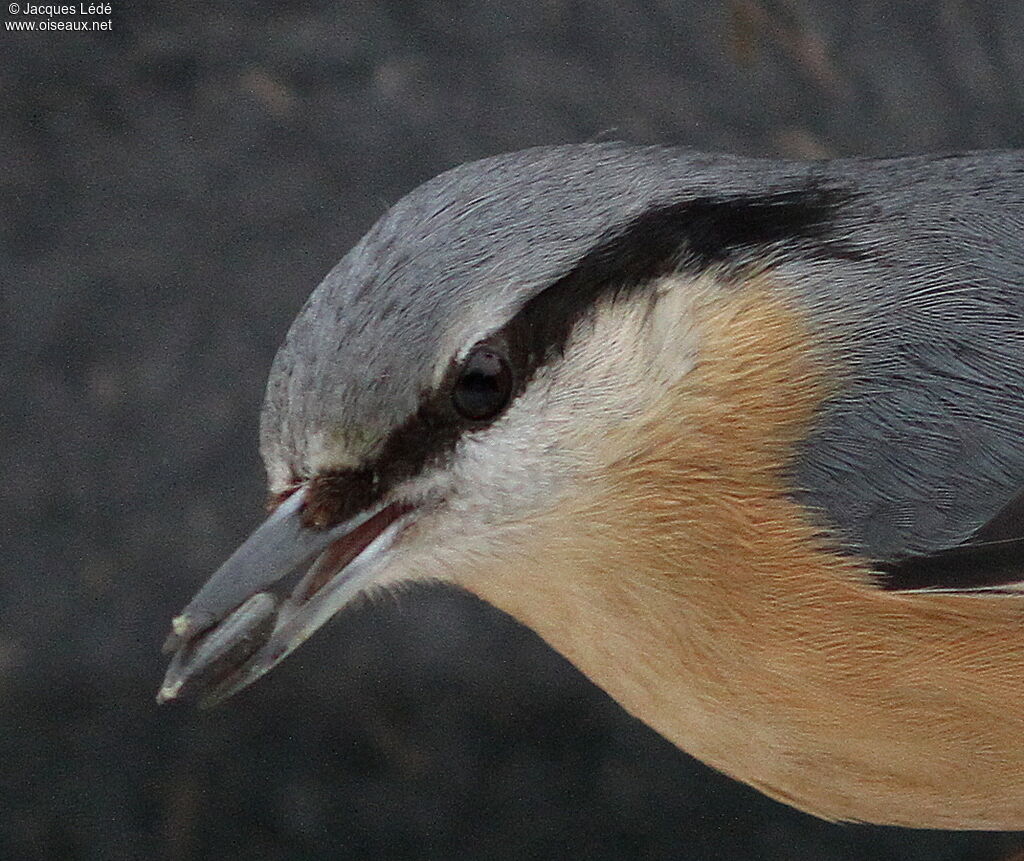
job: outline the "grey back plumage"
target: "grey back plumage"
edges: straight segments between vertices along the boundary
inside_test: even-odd
[[[834,163],[833,174],[848,177],[857,191],[833,227],[859,250],[856,259],[793,267],[791,282],[798,286],[843,375],[841,389],[828,405],[806,446],[794,474],[803,500],[822,510],[845,544],[876,559],[889,560],[961,544],[1024,488],[1024,157],[1017,153],[988,153],[953,157]]]

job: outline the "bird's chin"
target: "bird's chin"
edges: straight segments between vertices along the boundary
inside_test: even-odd
[[[287,656],[355,597],[374,586],[388,567],[400,536],[415,521],[416,507],[408,502],[390,502],[326,531],[316,532],[300,524],[301,499],[288,499],[208,581],[174,622],[164,650],[174,654],[157,697],[158,703],[197,694],[202,707],[216,705],[257,680]]]

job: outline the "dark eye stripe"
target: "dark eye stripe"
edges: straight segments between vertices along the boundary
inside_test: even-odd
[[[751,197],[701,198],[654,208],[614,230],[588,250],[571,269],[525,303],[512,319],[487,342],[500,345],[511,367],[512,381],[502,407],[515,400],[528,384],[538,368],[563,351],[576,324],[606,296],[628,294],[673,271],[697,273],[713,265],[730,265],[741,271],[752,249],[785,246],[787,253],[815,257],[852,257],[859,252],[829,235],[835,209],[851,196],[845,190],[809,185]],[[475,426],[454,408],[452,394],[464,366],[453,361],[438,389],[422,393],[418,411],[393,430],[371,463],[359,469],[342,470],[314,477],[310,484],[307,523],[330,527],[371,506],[394,486],[444,458],[453,450],[464,431]]]

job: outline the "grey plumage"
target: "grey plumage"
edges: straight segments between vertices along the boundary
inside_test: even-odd
[[[1024,487],[1024,285],[1024,161],[1018,153],[987,153],[955,157],[839,162],[830,167],[835,176],[848,176],[859,195],[843,210],[834,228],[864,250],[856,261],[779,270],[779,276],[797,285],[845,377],[808,441],[796,470],[796,484],[806,489],[804,499],[822,509],[848,545],[878,560],[929,552],[963,542]]]

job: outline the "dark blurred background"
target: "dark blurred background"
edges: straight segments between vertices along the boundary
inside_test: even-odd
[[[778,805],[695,762],[628,717],[529,632],[466,595],[428,590],[344,614],[257,686],[213,713],[153,704],[165,663],[158,650],[170,617],[261,516],[263,477],[254,435],[264,379],[277,344],[310,289],[392,200],[438,171],[468,159],[536,144],[614,138],[802,158],[1022,145],[1024,5],[1017,0],[946,2],[539,0],[535,2],[115,3],[112,32],[0,34],[0,290],[0,441],[0,859],[817,859],[998,859],[1024,846],[1024,836],[925,832],[826,824]]]

